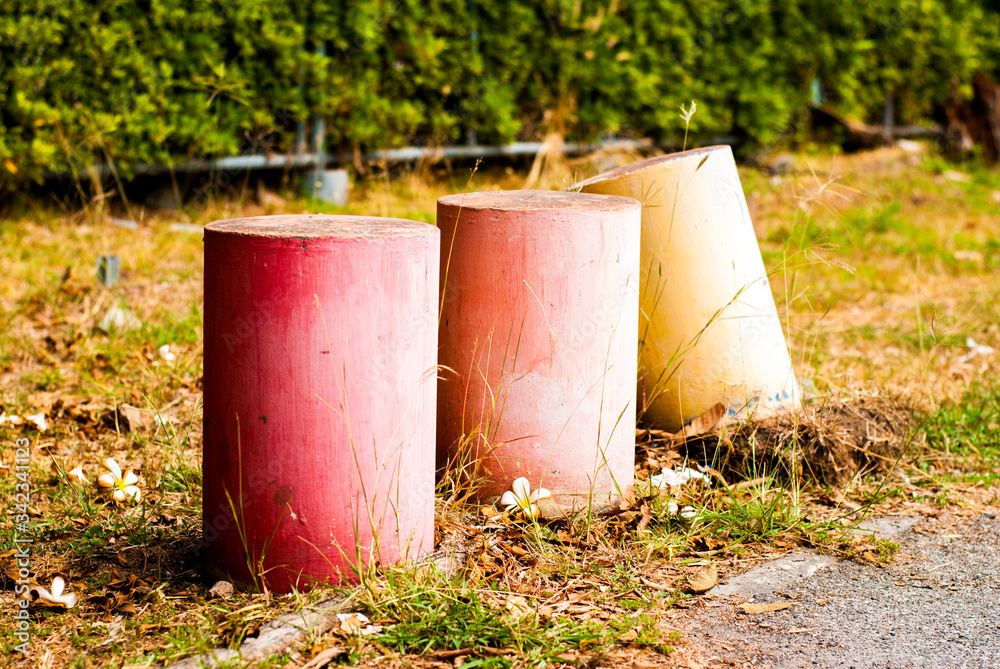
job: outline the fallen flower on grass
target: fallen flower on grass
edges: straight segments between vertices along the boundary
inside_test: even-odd
[[[120,332],[124,332],[138,328],[142,325],[141,321],[131,312],[117,305],[111,307],[106,313],[100,322],[97,327],[105,333],[109,333],[113,330]]]
[[[995,348],[985,345],[977,344],[972,337],[967,337],[966,342],[967,353],[961,357],[959,361],[962,363],[968,362],[978,356],[987,357],[991,355],[995,352]]]
[[[29,416],[25,416],[25,420],[34,424],[40,432],[45,432],[48,428],[48,426],[44,412]]]
[[[117,462],[111,458],[107,458],[101,463],[107,472],[99,476],[97,484],[102,494],[117,503],[122,503],[128,500],[136,502],[141,501],[141,490],[137,487],[138,477],[130,470],[123,477],[121,469]]]
[[[543,487],[531,492],[529,481],[524,476],[514,480],[510,490],[504,493],[500,501],[509,513],[519,509],[526,516],[533,519],[539,517],[540,511],[536,503],[539,499],[551,498],[551,493]]]
[[[172,364],[176,359],[175,354],[170,351],[170,344],[166,344],[158,348],[159,354],[162,359],[168,363]]]
[[[687,467],[679,466],[673,469],[664,468],[660,474],[650,476],[649,481],[651,485],[659,488],[681,486],[695,479],[701,479],[705,486],[710,486],[711,482],[710,477],[703,473]]]
[[[0,426],[6,423],[10,423],[12,425],[18,425],[22,424],[24,419],[19,416],[15,414],[9,415],[6,412],[0,413]]]
[[[89,481],[84,474],[83,471],[82,465],[79,465],[67,473],[67,479],[74,484],[80,484],[89,483]]]
[[[678,516],[684,519],[689,519],[696,518],[698,514],[697,510],[691,506],[685,506],[680,509],[675,501],[672,500],[668,502],[668,513],[673,516]]]
[[[38,586],[30,588],[38,594],[38,598],[31,603],[34,606],[69,609],[74,607],[77,602],[78,596],[74,593],[64,593],[65,581],[62,576],[57,576],[53,579],[51,590]]]

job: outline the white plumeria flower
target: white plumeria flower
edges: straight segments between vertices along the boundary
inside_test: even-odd
[[[48,426],[45,415],[42,411],[40,413],[33,415],[25,417],[25,420],[29,422],[34,423],[39,431],[43,432],[47,430]]]
[[[680,509],[675,501],[672,500],[668,502],[668,514],[672,516],[678,516],[684,519],[689,519],[696,518],[698,514],[697,510],[691,506],[685,506]]]
[[[101,463],[107,472],[99,476],[97,484],[103,494],[110,499],[117,503],[122,503],[128,500],[136,502],[141,501],[141,491],[137,486],[138,478],[132,471],[128,471],[124,476],[117,462],[111,458],[107,458]]]
[[[966,346],[969,352],[962,356],[959,361],[963,363],[967,362],[978,356],[991,356],[995,351],[995,349],[989,346],[977,344],[973,338],[967,337],[966,342]]]
[[[673,469],[665,468],[660,473],[650,476],[649,480],[652,486],[659,488],[672,487],[686,485],[690,480],[700,479],[705,486],[711,486],[711,479],[703,473],[687,467],[679,466]]]
[[[159,347],[159,353],[160,357],[168,363],[172,363],[177,359],[174,353],[170,351],[170,347],[169,343]]]
[[[697,518],[698,514],[697,510],[691,506],[684,506],[680,511],[679,515],[681,518],[690,519]]]
[[[79,465],[67,473],[67,478],[71,483],[78,484],[88,483],[89,481],[86,477],[83,471],[82,465]]]
[[[521,477],[514,480],[510,491],[505,492],[501,498],[501,503],[505,506],[507,511],[513,511],[519,508],[525,516],[533,519],[539,517],[540,511],[536,503],[539,499],[551,498],[551,492],[543,487],[532,492],[527,478]]]
[[[51,591],[41,587],[34,588],[39,595],[38,600],[42,605],[54,607],[73,608],[77,602],[78,596],[74,593],[64,593],[65,583],[64,579],[60,576],[56,576],[53,580]]]

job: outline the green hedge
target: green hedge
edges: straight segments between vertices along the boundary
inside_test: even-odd
[[[684,131],[677,106],[694,98],[699,105],[691,130],[701,136],[734,134],[751,146],[770,144],[783,135],[805,108],[814,79],[820,81],[828,100],[844,114],[878,120],[888,92],[893,91],[900,122],[925,120],[955,81],[968,82],[974,69],[998,70],[1000,11],[993,0],[873,0],[849,3],[818,3],[811,0],[536,0],[532,2],[465,0],[382,0],[293,2],[280,0],[5,0],[0,11],[0,189],[99,161],[112,161],[127,173],[130,165],[267,150],[287,151],[294,140],[295,120],[319,113],[328,118],[328,148],[348,152],[415,143],[452,143],[473,129],[481,142],[499,143],[558,131],[579,140],[613,132],[673,141]]]

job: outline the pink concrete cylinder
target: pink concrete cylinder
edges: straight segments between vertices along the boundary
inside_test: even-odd
[[[438,225],[442,232],[442,314],[439,333],[441,374],[438,395],[439,460],[482,484],[476,495],[485,500],[503,494],[517,477],[526,477],[532,489],[548,488],[558,503],[579,508],[604,503],[623,494],[633,481],[639,278],[640,204],[632,198],[547,191],[509,191],[446,196],[438,200]]]
[[[440,233],[434,226],[405,220],[343,216],[304,215],[249,218],[215,222],[205,227],[203,539],[199,548],[210,573],[277,591],[355,580],[356,570],[376,562],[392,562],[431,550],[433,539],[436,366]]]

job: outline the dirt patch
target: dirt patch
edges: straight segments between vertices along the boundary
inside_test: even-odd
[[[811,481],[828,485],[843,485],[860,471],[885,471],[896,461],[911,442],[920,419],[911,402],[900,396],[885,395],[835,401],[804,407],[801,411],[783,414],[726,427],[722,430],[687,440],[681,445],[680,452],[692,460],[712,465],[720,471],[748,478],[775,473],[785,476],[800,475]]]

